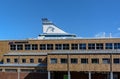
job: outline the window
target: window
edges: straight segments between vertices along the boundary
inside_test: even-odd
[[[47,44],[47,50],[53,50],[53,44]]]
[[[34,59],[32,57],[30,60],[30,63],[34,63]]]
[[[113,64],[120,64],[120,59],[118,58],[114,58],[113,62],[115,63]]]
[[[65,58],[61,58],[61,64],[66,64],[67,63],[67,59]]]
[[[99,64],[99,59],[97,58],[93,58],[92,61],[93,64]]]
[[[120,43],[114,43],[114,49],[120,49]]]
[[[79,44],[79,49],[85,50],[86,48],[86,44],[84,42],[83,44]]]
[[[16,50],[16,45],[10,45],[10,50]]]
[[[36,44],[32,44],[32,50],[38,50],[38,45]]]
[[[51,58],[51,64],[56,64],[57,62],[57,58]]]
[[[42,59],[40,57],[38,60],[38,63],[41,63],[42,61]]]
[[[14,63],[18,63],[18,59],[16,57],[14,60]]]
[[[69,50],[69,44],[63,44],[63,50]]]
[[[26,63],[26,59],[22,59],[22,63]]]
[[[110,59],[108,58],[103,58],[102,60],[103,64],[109,64],[110,63]]]
[[[78,59],[76,58],[71,58],[71,63],[73,64],[77,64],[78,63]]]
[[[25,46],[25,50],[31,50],[31,45],[30,44],[26,44]]]
[[[89,43],[88,45],[88,49],[95,49],[95,44],[93,43]]]
[[[103,43],[97,43],[96,45],[96,49],[103,49]]]
[[[23,50],[23,45],[17,45],[17,50]]]
[[[88,58],[81,58],[81,64],[88,64]]]
[[[108,49],[112,49],[113,47],[112,43],[106,43],[105,45],[106,47],[104,48]]]
[[[62,44],[55,44],[55,49],[58,50],[62,50]]]
[[[71,44],[71,49],[74,50],[78,50],[78,44]]]
[[[10,59],[8,57],[6,60],[7,63],[10,63]]]
[[[46,50],[46,44],[40,44],[40,50]]]

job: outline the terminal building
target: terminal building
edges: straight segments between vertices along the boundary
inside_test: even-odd
[[[64,31],[59,28],[52,22],[45,18],[42,19],[43,30],[43,34],[41,34],[36,38],[32,39],[18,40],[0,40],[0,79],[120,79],[120,38],[80,38],[75,35],[76,34],[71,34]]]

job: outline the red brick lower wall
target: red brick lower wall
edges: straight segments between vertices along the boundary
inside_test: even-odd
[[[22,73],[24,72],[20,73],[20,79],[47,79],[48,75],[47,77],[47,73]],[[18,73],[16,72],[0,72],[0,79],[18,79]]]

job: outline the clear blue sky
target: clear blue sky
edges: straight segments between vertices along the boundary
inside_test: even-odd
[[[42,29],[41,18],[47,18],[56,24],[59,28],[63,29],[67,32],[71,33],[76,34],[81,37],[95,37],[95,35],[98,35],[102,33],[100,32],[106,32],[106,34],[112,33],[112,36],[119,37],[120,37],[120,0],[0,0],[0,40],[13,39],[19,39],[34,38],[38,36],[38,35],[42,33]]]

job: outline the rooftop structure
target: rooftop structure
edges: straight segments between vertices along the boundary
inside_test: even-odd
[[[70,38],[72,39],[76,37],[76,35],[74,34],[70,34],[64,31],[59,28],[53,23],[46,18],[43,18],[42,20],[43,30],[43,34],[40,34],[38,38],[39,39],[69,39],[67,38],[71,39]]]

